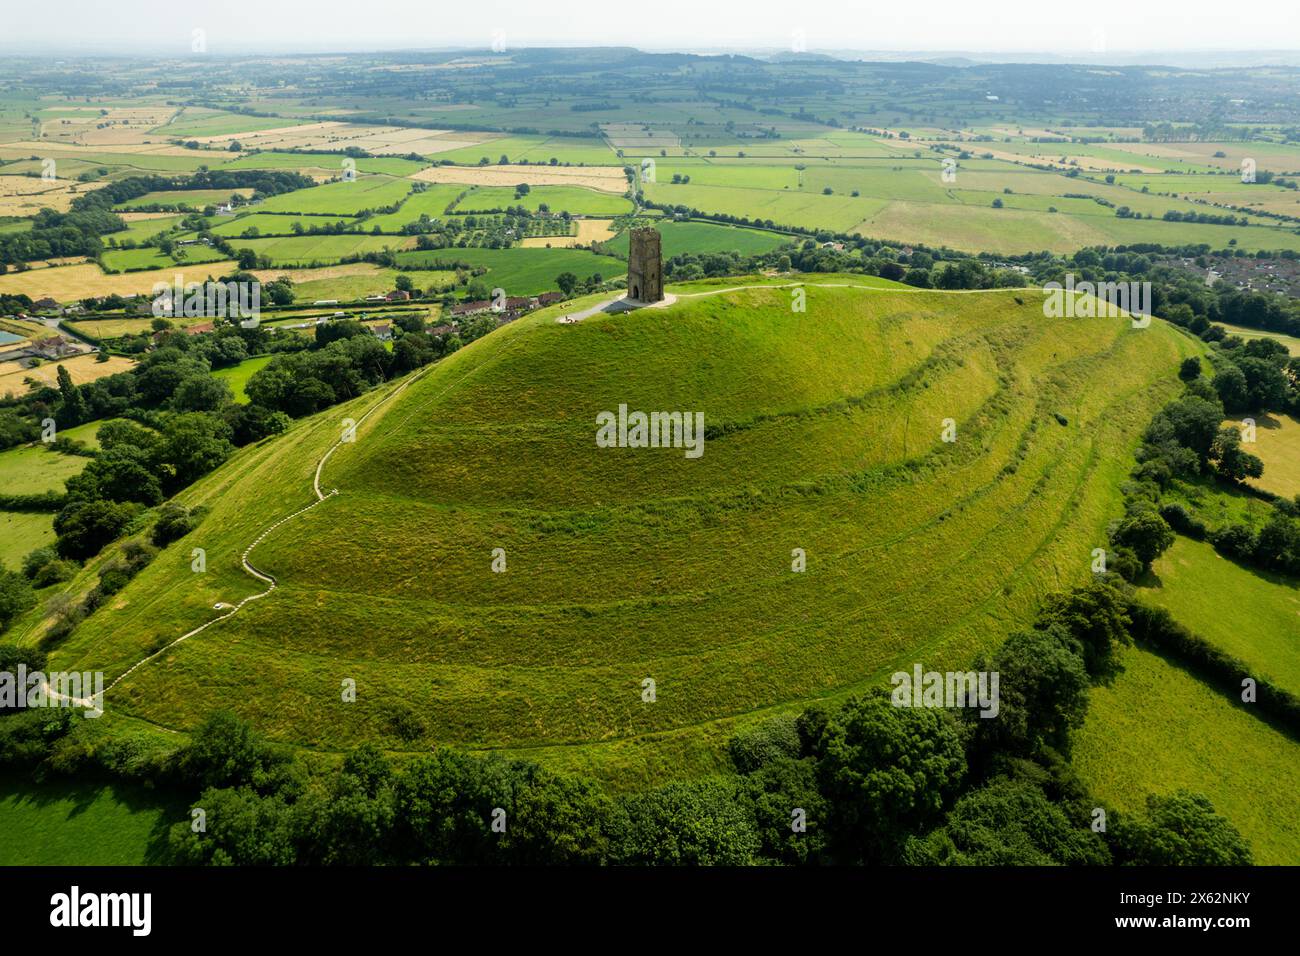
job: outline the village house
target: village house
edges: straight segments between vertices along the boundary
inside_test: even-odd
[[[455,304],[452,308],[452,315],[457,317],[474,315],[490,311],[493,303],[488,299]]]

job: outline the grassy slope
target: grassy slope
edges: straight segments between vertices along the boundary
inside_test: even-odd
[[[1179,537],[1174,546],[1155,563],[1150,582],[1156,585],[1142,590],[1143,599],[1168,609],[1178,621],[1294,694],[1300,695],[1300,585],[1281,576],[1261,576],[1218,555],[1210,544]]]
[[[1092,689],[1087,723],[1077,739],[1073,762],[1095,796],[1123,810],[1142,811],[1147,794],[1165,794],[1181,787],[1201,792],[1251,841],[1257,863],[1300,865],[1300,745],[1225,697],[1207,689],[1205,685],[1161,657],[1143,650],[1131,649],[1123,654],[1124,671],[1111,686]]]
[[[807,313],[791,313],[789,290],[753,288],[646,312],[558,326],[551,311],[511,324],[438,365],[361,426],[357,444],[343,446],[325,468],[323,486],[343,492],[264,539],[253,559],[280,579],[279,591],[137,671],[110,695],[110,708],[184,730],[214,706],[233,706],[279,738],[329,750],[371,739],[395,749],[422,749],[437,741],[509,749],[635,781],[713,768],[734,721],[770,708],[845,693],[907,664],[964,665],[1032,613],[1042,591],[1082,579],[1117,501],[1134,437],[1176,384],[1170,372],[1197,346],[1162,323],[1140,332],[1119,321],[1047,322],[1034,300],[1017,307],[1012,294],[953,295],[810,288]],[[342,425],[384,398],[389,386],[247,450],[183,496],[213,509],[199,530],[171,547],[53,655],[58,664],[91,663],[118,674],[150,649],[212,617],[212,605],[261,590],[237,570],[240,551],[271,522],[310,503],[312,470]],[[595,449],[593,416],[624,401],[635,409],[703,409],[707,422],[735,427],[692,462],[678,451]],[[416,741],[393,736],[392,714],[405,706],[419,715],[428,732]],[[938,442],[942,418],[961,423],[956,445]],[[207,549],[208,574],[189,572],[190,548]],[[808,550],[808,573],[790,573],[791,548]],[[489,572],[492,548],[506,548],[508,573]],[[358,680],[359,703],[340,703],[343,679]],[[641,680],[656,678],[658,703],[640,702]],[[1112,388],[1094,388],[1103,368]]]

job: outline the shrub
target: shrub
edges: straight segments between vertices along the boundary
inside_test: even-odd
[[[798,716],[793,714],[773,717],[738,732],[729,742],[730,756],[738,771],[744,774],[750,773],[779,758],[799,758],[801,748],[798,730]]]

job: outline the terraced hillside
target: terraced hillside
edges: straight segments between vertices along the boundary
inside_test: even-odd
[[[735,722],[774,708],[842,694],[919,661],[929,669],[965,664],[1031,615],[1042,592],[1088,577],[1092,549],[1103,544],[1138,432],[1175,389],[1177,362],[1201,346],[1160,321],[1136,330],[1127,319],[1047,320],[1034,290],[952,293],[853,287],[854,277],[818,277],[803,312],[792,309],[792,289],[764,285],[681,294],[672,306],[559,324],[555,308],[508,325],[427,370],[245,450],[182,497],[212,511],[54,652],[51,666],[104,667],[111,678],[266,585],[240,570],[241,554],[273,522],[314,504],[261,539],[248,559],[279,586],[230,617],[157,655],[109,690],[107,726],[128,716],[184,731],[214,707],[231,707],[283,740],[330,751],[373,739],[394,750],[424,750],[436,742],[530,752],[535,759],[585,767],[625,783],[712,767]],[[699,459],[679,449],[597,448],[596,416],[625,404],[633,411],[703,411],[709,435]],[[206,549],[207,573],[191,572],[192,548]],[[792,571],[793,549],[805,550],[807,571]],[[356,441],[338,444],[342,427],[356,422]],[[941,440],[946,418],[956,424],[956,442]],[[341,700],[348,680],[356,681],[356,703]],[[645,678],[655,681],[655,702],[643,701]],[[504,549],[505,571],[493,571],[494,549]]]

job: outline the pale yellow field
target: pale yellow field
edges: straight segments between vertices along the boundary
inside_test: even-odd
[[[105,362],[98,362],[95,354],[87,354],[55,362],[48,362],[36,368],[6,372],[0,375],[0,395],[21,395],[29,389],[32,382],[41,385],[55,385],[57,381],[57,371],[60,366],[67,368],[74,384],[80,385],[109,375],[127,371],[135,364],[134,360],[119,356],[112,356]]]
[[[267,143],[279,141],[291,136],[301,137],[327,134],[334,130],[353,125],[335,121],[320,122],[287,126],[235,134],[227,133],[209,136],[191,137],[201,144],[227,143],[232,140],[239,140],[242,144],[251,146],[255,144],[262,148],[267,148]]]
[[[1242,446],[1264,462],[1264,472],[1262,478],[1248,482],[1254,486],[1281,496],[1290,498],[1300,494],[1300,420],[1287,415],[1261,417],[1257,422],[1255,444]],[[1231,422],[1235,427],[1240,427],[1240,422]]]
[[[612,220],[585,219],[576,221],[577,236],[533,237],[521,240],[521,245],[526,248],[568,248],[578,246],[586,246],[593,242],[604,242],[614,238],[616,234],[611,228]]]
[[[0,145],[0,159],[27,159],[34,155],[51,156],[57,159],[83,159],[87,154],[99,156],[107,152],[118,154],[179,155],[193,156],[193,151],[170,143],[157,141],[157,133],[151,136],[128,143],[113,144],[111,150],[106,147],[89,147],[72,143],[59,143],[43,140],[38,142],[28,141],[7,142]]]
[[[150,333],[152,329],[152,318],[108,318],[104,319],[65,321],[62,325],[73,332],[92,336],[99,339],[109,339],[133,334]],[[205,317],[174,317],[169,319],[174,327],[180,328],[207,323],[212,320]]]
[[[510,186],[526,183],[532,186],[555,185],[579,186],[620,194],[627,190],[628,182],[622,167],[516,165],[497,165],[493,166],[434,166],[413,174],[410,178],[430,182],[500,186]]]
[[[212,145],[225,145],[237,140],[244,149],[324,149],[337,150],[345,146],[355,146],[377,155],[437,152],[464,147],[479,141],[473,134],[457,134],[451,139],[441,138],[450,132],[445,130],[357,124],[338,121],[325,121],[296,126],[282,127],[245,133],[200,137],[197,141]]]
[[[80,195],[102,187],[105,183],[86,183],[61,179],[47,180],[35,177],[8,175],[0,175],[0,215],[25,217],[34,215],[42,208],[48,207],[60,212],[67,212],[73,199]]]
[[[164,212],[117,212],[118,217],[127,222],[145,221],[160,218],[168,218],[176,216],[176,213]]]
[[[59,109],[77,111],[77,116],[46,119],[41,126],[42,139],[47,142],[93,146],[113,146],[142,142],[152,128],[168,121],[178,110],[174,107],[107,108],[102,116],[100,107],[87,107],[67,106]]]
[[[1222,325],[1230,334],[1239,336],[1244,339],[1270,339],[1278,342],[1287,348],[1290,355],[1295,356],[1300,356],[1300,339],[1283,333],[1278,333],[1242,327],[1220,322],[1216,324]]]
[[[370,263],[349,263],[313,269],[279,269],[257,270],[252,273],[262,282],[268,283],[278,278],[287,277],[295,284],[309,281],[350,277],[378,275],[381,271],[380,267]]]
[[[1078,168],[1093,171],[1114,171],[1120,167],[1110,159],[1071,154],[1068,144],[1060,144],[1056,151],[1030,155],[985,148],[985,143],[978,144],[980,153],[987,152],[995,158],[1012,162],[1030,162],[1047,165],[1064,170],[1072,168],[1072,164],[1059,162],[1063,155],[1074,161]],[[1142,163],[1136,159],[1131,163],[1123,163],[1123,171],[1134,170],[1150,173],[1162,173],[1164,168]]]
[[[25,294],[34,299],[48,296],[62,303],[74,302],[87,297],[108,295],[114,293],[125,296],[136,294],[149,294],[157,282],[172,283],[179,274],[182,282],[198,282],[233,271],[236,265],[233,261],[220,261],[188,266],[113,275],[105,275],[95,263],[89,263],[0,275],[0,293]]]

